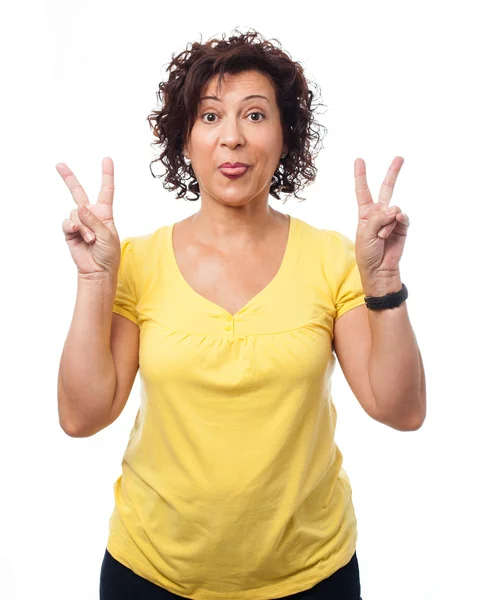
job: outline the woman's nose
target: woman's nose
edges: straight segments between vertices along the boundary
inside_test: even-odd
[[[237,118],[225,118],[220,131],[220,139],[222,143],[229,145],[233,145],[238,143],[242,143],[243,139],[242,127]]]

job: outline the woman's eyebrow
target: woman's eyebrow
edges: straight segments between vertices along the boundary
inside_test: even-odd
[[[252,94],[242,99],[242,103],[250,99],[256,98],[260,98],[265,99],[269,104],[270,102],[267,97],[264,96],[259,94]],[[208,99],[210,99],[221,102],[222,101],[219,97],[213,96],[204,96],[199,100],[202,101]]]

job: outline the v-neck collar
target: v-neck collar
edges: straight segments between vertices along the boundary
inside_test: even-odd
[[[175,254],[173,244],[173,232],[176,222],[168,226],[166,232],[166,243],[167,251],[173,272],[179,283],[182,288],[195,299],[228,318],[235,319],[242,313],[247,311],[253,304],[269,293],[275,288],[279,281],[283,279],[290,264],[293,253],[296,236],[296,230],[298,219],[288,214],[290,220],[288,237],[284,254],[281,263],[277,272],[268,284],[259,292],[247,301],[247,303],[235,313],[232,314],[224,308],[195,291],[182,274],[178,265]]]

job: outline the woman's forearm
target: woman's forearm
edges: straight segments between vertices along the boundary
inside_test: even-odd
[[[116,372],[110,345],[112,318],[112,309],[116,291],[116,280],[106,276],[87,278],[79,276],[77,297],[72,321],[63,350],[59,367],[58,382],[58,408],[60,425],[65,432],[73,436],[83,436],[92,435],[106,420],[111,407],[116,387]]]
[[[376,401],[379,420],[401,430],[416,429],[422,425],[426,414],[426,399],[425,378],[423,364],[415,335],[408,316],[407,303],[403,302],[396,309],[368,310],[368,315],[371,334],[371,350],[369,364],[369,380]],[[379,289],[365,289],[366,295],[378,296],[402,289],[401,280]]]

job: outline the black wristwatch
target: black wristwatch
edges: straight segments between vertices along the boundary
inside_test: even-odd
[[[392,308],[397,307],[408,298],[408,290],[406,286],[402,283],[402,288],[400,291],[386,294],[386,295],[381,297],[377,297],[365,296],[365,302],[368,309],[377,310]]]

